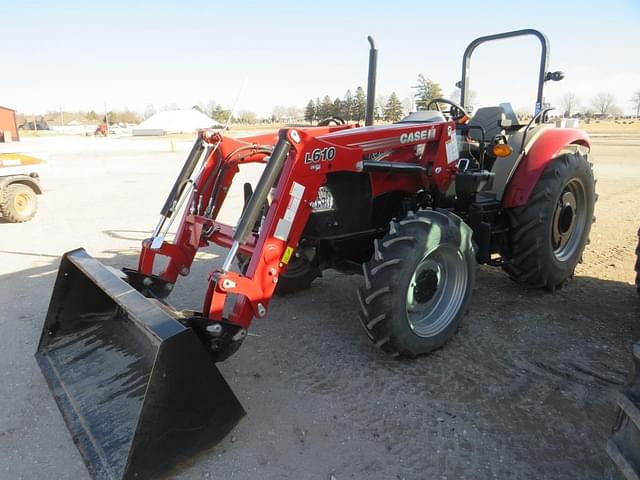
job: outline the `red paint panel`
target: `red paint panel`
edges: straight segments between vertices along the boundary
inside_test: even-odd
[[[566,145],[577,144],[590,148],[589,136],[583,130],[569,129],[551,129],[543,132],[526,155],[520,162],[506,190],[503,200],[503,208],[512,208],[522,206],[527,203],[534,188],[546,167],[559,153]]]
[[[10,132],[12,139],[15,141],[19,140],[18,130],[15,115],[15,111],[4,107],[0,107],[0,137],[2,137],[4,132],[6,131]]]

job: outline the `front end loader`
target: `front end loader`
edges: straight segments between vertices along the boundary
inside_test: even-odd
[[[434,98],[430,110],[413,113],[396,124],[373,126],[369,111],[365,127],[330,118],[315,127],[283,129],[276,133],[236,139],[215,132],[201,131],[162,209],[160,219],[150,238],[143,242],[137,268],[116,272],[106,268],[81,249],[64,254],[36,357],[86,463],[95,478],[155,478],[195,452],[208,447],[227,434],[245,413],[215,366],[239,349],[253,320],[267,317],[273,295],[305,288],[326,268],[363,275],[353,310],[373,344],[393,357],[413,357],[440,349],[457,330],[469,305],[479,263],[503,268],[516,282],[553,290],[565,284],[582,255],[593,217],[594,182],[588,157],[589,141],[584,131],[556,128],[545,122],[546,109],[541,108],[526,126],[506,119],[505,108],[489,107],[468,115],[464,107],[469,56],[478,43],[530,34],[542,41],[541,83],[554,78],[547,73],[547,38],[533,29],[479,38],[467,50],[463,64],[462,104]],[[210,273],[202,305],[197,310],[176,311],[166,301],[179,277],[188,275],[198,249],[214,244],[228,249],[225,260]],[[221,222],[218,216],[237,173],[245,164],[263,164],[264,170],[256,185],[244,184],[245,206],[235,227]],[[377,52],[371,39],[369,95],[372,99]],[[167,231],[176,217],[181,218],[176,233],[170,240]]]

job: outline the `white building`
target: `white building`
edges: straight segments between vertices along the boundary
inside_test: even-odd
[[[199,129],[210,128],[222,128],[223,125],[201,112],[195,109],[182,109],[180,110],[166,111],[158,112],[132,129],[132,135],[137,136],[162,135],[174,133],[192,133]]]

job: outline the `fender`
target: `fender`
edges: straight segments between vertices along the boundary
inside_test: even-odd
[[[519,163],[513,176],[507,187],[503,201],[503,208],[513,208],[526,205],[534,188],[547,165],[569,145],[579,145],[590,149],[590,141],[586,131],[575,129],[548,129],[541,134]]]
[[[39,177],[34,177],[27,175],[13,175],[4,177],[0,176],[0,190],[12,184],[18,183],[27,185],[34,190],[36,194],[41,195],[42,191],[39,180]]]

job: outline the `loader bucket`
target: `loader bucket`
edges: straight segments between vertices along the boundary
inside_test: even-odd
[[[62,259],[36,357],[60,410],[92,476],[97,479],[157,478],[181,461],[221,440],[238,422],[245,412],[194,331],[179,322],[155,300],[146,298],[82,249],[65,253]]]

